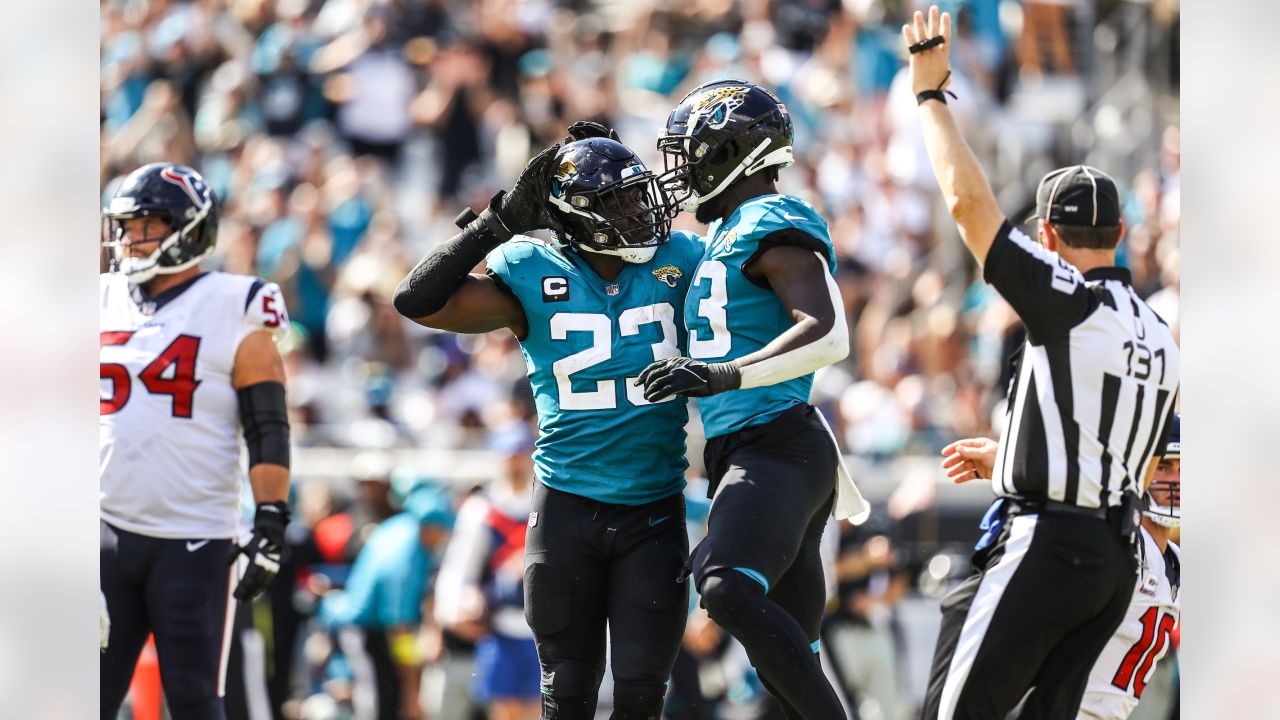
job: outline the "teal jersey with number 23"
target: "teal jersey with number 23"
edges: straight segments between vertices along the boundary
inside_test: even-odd
[[[794,230],[804,234],[803,242],[824,257],[829,272],[835,273],[836,259],[826,222],[812,206],[798,197],[774,194],[754,198],[742,204],[727,218],[708,226],[705,254],[693,278],[685,304],[684,317],[689,334],[689,357],[712,363],[732,360],[758,351],[795,323],[777,295],[766,285],[758,285],[746,276],[744,269],[779,236],[774,233],[790,234],[793,239],[777,241],[782,244],[796,244]],[[813,379],[813,373],[769,386],[733,390],[697,400],[707,439],[768,422],[789,407],[809,400]]]
[[[686,335],[681,320],[688,283],[703,251],[700,237],[675,231],[647,264],[628,264],[614,281],[603,281],[575,251],[564,251],[534,238],[517,236],[488,254],[487,268],[517,297],[526,315],[529,333],[520,341],[535,399],[540,434],[533,457],[537,480],[552,488],[607,503],[633,505],[646,503],[680,492],[684,488],[686,399],[678,396],[655,404],[644,401],[642,388],[631,383],[652,361],[683,355]]]

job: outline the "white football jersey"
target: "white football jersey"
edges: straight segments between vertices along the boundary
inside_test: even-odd
[[[241,432],[237,394],[232,384],[233,361],[241,342],[252,331],[267,330],[280,339],[288,332],[288,316],[278,286],[257,278],[209,271],[156,309],[155,303],[139,303],[142,294],[121,274],[100,275],[100,504],[102,519],[127,531],[162,538],[232,538],[237,535],[241,481]]]
[[[1143,545],[1138,578],[1132,599],[1123,621],[1100,655],[1091,672],[1078,716],[1092,720],[1122,720],[1130,715],[1137,705],[1158,661],[1171,650],[1172,642],[1171,634],[1179,622],[1178,581],[1180,573],[1180,550],[1173,542],[1168,543],[1168,562],[1146,529],[1141,528]]]

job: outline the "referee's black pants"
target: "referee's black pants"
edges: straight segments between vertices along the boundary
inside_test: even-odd
[[[1136,559],[1104,519],[1074,514],[1020,514],[1006,520],[995,542],[974,555],[975,573],[942,599],[943,617],[922,717],[927,720],[961,718],[1004,720],[1032,687],[1038,688],[1020,712],[1019,718],[1075,718],[1092,665],[1123,619],[1136,579]]]

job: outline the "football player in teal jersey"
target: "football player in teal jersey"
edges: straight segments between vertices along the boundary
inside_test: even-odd
[[[614,680],[614,718],[644,720],[661,716],[667,681],[680,644],[687,610],[687,586],[677,581],[688,556],[684,501],[686,399],[675,397],[652,403],[633,382],[652,361],[679,356],[686,344],[681,315],[690,277],[703,252],[697,235],[669,232],[675,206],[666,200],[654,174],[611,132],[596,124],[574,124],[563,147],[552,147],[532,159],[511,191],[497,194],[483,214],[459,219],[465,229],[425,257],[397,289],[396,309],[419,324],[454,332],[476,333],[508,328],[519,338],[535,396],[540,434],[533,457],[536,482],[525,550],[526,618],[534,632],[542,673],[542,718],[549,720],[592,720],[604,667],[607,624]],[[553,244],[518,234],[536,228],[554,228],[559,239]],[[482,275],[469,273],[483,258],[488,268]]]
[[[713,499],[706,536],[692,556],[689,568],[708,614],[743,644],[761,679],[791,719],[844,717],[839,699],[822,672],[817,652],[826,589],[818,545],[828,516],[863,518],[867,508],[843,467],[835,440],[818,410],[808,403],[814,372],[848,355],[848,333],[844,310],[833,276],[837,264],[826,221],[805,200],[777,193],[778,170],[792,163],[793,123],[783,103],[769,91],[745,81],[717,81],[697,87],[672,111],[658,146],[668,161],[661,181],[679,203],[707,226],[705,254],[695,273],[684,308],[690,356],[656,361],[641,376],[646,399],[657,402],[678,395],[697,397],[707,439],[704,457]]]

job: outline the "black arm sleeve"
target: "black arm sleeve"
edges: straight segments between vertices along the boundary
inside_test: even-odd
[[[486,213],[470,221],[462,231],[428,253],[401,282],[396,291],[393,302],[396,309],[401,315],[412,319],[432,315],[444,307],[450,297],[461,285],[472,269],[482,261],[486,255],[503,241],[486,220]]]
[[[771,232],[760,239],[756,250],[742,265],[742,271],[748,280],[759,287],[769,289],[769,283],[763,276],[756,278],[750,272],[751,265],[764,253],[771,248],[783,245],[790,245],[816,252],[824,258],[827,258],[827,247],[822,241],[810,234],[796,228],[785,228]]]
[[[241,422],[248,451],[250,468],[261,463],[267,463],[290,467],[290,432],[285,397],[285,389],[282,383],[269,381],[253,384],[237,390],[237,395]]]
[[[1078,270],[1015,228],[1006,220],[1002,225],[989,251],[983,267],[984,279],[998,290],[1002,296],[1015,310],[1026,327],[1031,340],[1038,344],[1063,336],[1090,315],[1100,302],[1090,290]]]

